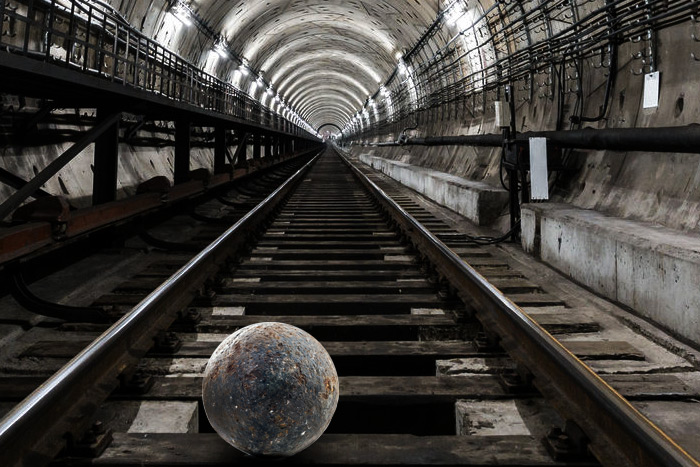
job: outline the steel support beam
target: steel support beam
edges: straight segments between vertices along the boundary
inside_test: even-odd
[[[189,181],[190,163],[191,133],[191,121],[184,119],[176,120],[175,143],[174,172],[174,184],[179,184]]]
[[[261,135],[258,131],[254,134],[253,141],[253,159],[258,160],[261,158]]]
[[[265,137],[265,158],[269,158],[273,157],[273,146],[272,135],[268,133]]]
[[[95,205],[107,203],[115,200],[117,192],[118,170],[119,142],[119,121],[117,120],[109,127],[96,139],[95,144],[93,170],[93,185],[92,204]],[[102,108],[98,108],[97,112],[98,120],[111,113]]]
[[[23,122],[18,126],[17,131],[21,133],[27,132],[35,129],[38,123],[46,117],[56,108],[53,102],[44,102],[39,110],[27,120]]]
[[[247,146],[250,133],[244,133],[240,140],[236,150],[234,158],[235,162],[235,167],[240,168],[245,168],[247,165]]]
[[[0,168],[0,183],[8,185],[18,190],[25,186],[28,182],[22,178],[4,169]],[[38,189],[30,196],[36,199],[42,197],[46,197],[51,196],[49,193],[41,189]]]
[[[114,113],[100,121],[78,141],[60,156],[53,161],[30,181],[6,200],[0,207],[0,220],[4,219],[18,207],[52,177],[84,150],[87,146],[91,144],[101,135],[121,119],[121,113]]]
[[[217,126],[215,129],[215,138],[214,161],[214,173],[216,174],[225,173],[227,146],[226,142],[227,134],[226,129],[222,126]]]
[[[276,141],[275,136],[271,134],[268,138],[269,138],[269,156],[273,159],[275,158],[276,154],[275,147]]]

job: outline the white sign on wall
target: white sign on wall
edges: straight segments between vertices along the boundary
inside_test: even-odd
[[[645,75],[644,85],[643,106],[644,109],[658,107],[659,97],[660,73],[657,71]]]

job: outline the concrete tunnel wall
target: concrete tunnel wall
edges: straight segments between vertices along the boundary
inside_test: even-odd
[[[572,170],[559,176],[554,183],[552,201],[566,202],[582,208],[593,209],[620,217],[657,223],[675,229],[697,233],[700,223],[700,154],[686,154],[572,150],[565,162]],[[602,128],[635,128],[677,126],[698,123],[700,119],[700,101],[695,97],[700,81],[697,71],[700,66],[690,55],[696,46],[690,38],[696,26],[692,24],[681,24],[659,32],[658,70],[662,73],[658,108],[643,109],[643,76],[633,75],[635,61],[628,58],[639,51],[639,44],[628,42],[620,46],[620,65],[606,120],[594,123],[585,123],[583,127]],[[356,154],[366,153],[453,174],[499,186],[499,161],[501,150],[496,148],[445,146],[363,147],[356,144],[352,150]],[[499,133],[495,126],[493,101],[498,99],[492,92],[485,107],[477,105],[445,119],[441,107],[421,112],[416,119],[405,119],[385,133],[368,137],[364,141],[374,142],[395,141],[402,129],[418,123],[417,129],[407,132],[418,137]],[[556,100],[535,95],[532,100],[519,102],[516,112],[518,131],[556,130]],[[604,97],[604,70],[588,66],[584,69],[586,86],[584,115],[597,115]],[[525,82],[516,83],[516,99],[523,98]],[[572,108],[576,98],[569,96],[564,107]],[[564,113],[563,122],[568,123],[571,110]]]
[[[697,229],[700,218],[700,166],[697,155],[628,153],[605,151],[573,151],[567,156],[566,165],[574,170],[557,178],[553,199],[627,218],[648,221],[687,231]],[[698,47],[691,37],[698,27],[693,21],[688,21],[658,31],[656,69],[661,72],[659,108],[642,110],[643,75],[636,75],[642,63],[633,57],[645,50],[647,43],[626,41],[619,46],[618,72],[606,119],[582,126],[601,128],[623,128],[685,125],[699,121],[700,103],[697,98],[699,64],[690,56]],[[185,27],[172,19],[170,1],[111,0],[111,4],[133,25],[149,36],[224,80],[232,80],[238,67],[236,60],[216,60],[214,64],[207,63],[215,39],[198,27]],[[214,31],[220,30],[230,37],[230,48],[245,58],[248,45],[262,40],[253,26],[264,29],[268,23],[301,15],[340,13],[341,6],[351,13],[357,2],[330,2],[326,10],[318,10],[315,2],[269,2],[266,7],[239,1],[232,10],[228,2],[215,0],[191,3],[190,7]],[[495,133],[493,102],[501,97],[500,92],[488,91],[467,102],[447,103],[416,112],[363,140],[394,141],[402,128],[418,125],[411,135],[424,136]],[[354,151],[398,160],[499,186],[499,151],[492,148],[445,147],[358,148]],[[566,93],[562,115],[557,126],[557,96],[547,95],[547,88],[536,85],[552,78],[545,74],[535,77],[535,83],[516,82],[517,126],[520,131],[565,129],[569,127],[568,118],[576,112],[576,95]],[[401,2],[381,2],[374,6],[375,22],[388,30],[388,37],[406,36],[396,49],[405,51],[438,14],[436,2],[417,2],[420,6],[404,11],[405,19],[389,20]],[[173,148],[148,149],[121,145],[120,187],[125,194],[139,182],[156,174],[170,174]],[[27,179],[65,148],[65,143],[43,147],[3,147],[2,166]],[[587,59],[580,69],[583,86],[583,115],[593,116],[599,113],[604,98],[607,67],[597,68]],[[92,157],[89,149],[59,174],[72,199],[89,196],[91,173],[89,166]],[[211,167],[212,150],[194,147],[192,167]],[[450,40],[449,27],[444,27],[429,39],[427,49],[434,51]],[[252,69],[264,63],[267,42],[263,41],[250,61]],[[64,194],[56,176],[45,188],[52,193]],[[492,0],[465,3],[483,11],[494,5]],[[597,0],[578,7],[581,15],[603,4]],[[15,97],[4,95],[3,108],[19,107]],[[390,73],[393,63],[376,68],[379,76]],[[378,84],[365,81],[361,84],[372,93]],[[243,31],[229,30],[238,23],[252,28]],[[12,189],[1,186],[0,199],[8,196]],[[239,87],[249,91],[253,75]],[[304,55],[304,47],[300,47],[289,59]],[[273,68],[261,71],[263,75],[274,75]],[[434,88],[448,83],[439,81],[430,85]],[[387,57],[378,57],[374,62],[387,61]],[[470,64],[466,62],[462,74],[466,74]],[[320,61],[317,71],[328,61]],[[534,87],[531,99],[529,87]]]
[[[291,114],[293,104],[284,98],[276,102],[267,94],[264,86],[250,87],[262,76],[271,85],[273,70],[265,65],[265,60],[278,49],[284,35],[276,26],[281,16],[287,19],[279,28],[296,36],[308,34],[308,20],[319,18],[327,24],[338,16],[325,6],[325,2],[290,2],[278,0],[274,2],[238,2],[232,7],[229,2],[219,0],[194,2],[188,5],[191,16],[187,26],[172,15],[175,1],[124,1],[112,0],[107,3],[117,10],[127,22],[147,36],[223,81],[231,83],[277,113],[298,124],[300,120]],[[174,146],[156,148],[138,147],[123,143],[120,147],[118,198],[134,195],[138,183],[157,175],[166,175],[172,182]],[[92,184],[93,147],[90,146],[41,188],[52,194],[65,196],[77,207],[89,206]],[[0,149],[0,167],[28,181],[52,160],[71,146],[70,141],[41,145],[28,143],[7,145]],[[426,6],[405,8],[401,0],[385,2],[391,5],[365,5],[337,0],[332,7],[350,12],[383,11],[389,7],[396,21],[404,27],[391,32],[392,37],[402,36],[406,47],[419,39],[422,25],[431,21],[436,13],[436,2],[424,2]],[[283,59],[297,61],[306,56],[314,63],[313,67],[333,70],[336,79],[352,61],[344,59],[342,67],[333,66],[333,57],[325,57],[324,46],[340,37],[327,36],[327,42],[317,40],[318,34],[308,39],[292,41],[296,44]],[[373,47],[374,36],[365,31],[342,46],[350,57],[357,57],[360,52],[375,52],[384,54],[381,60],[389,60],[388,52],[380,47]],[[38,111],[41,104],[39,100],[2,93],[2,110],[9,113],[18,112],[28,115]],[[191,168],[213,168],[213,149],[200,147],[192,147]],[[302,98],[309,95],[308,86],[297,76],[290,79],[303,83],[301,87],[289,82],[290,70],[278,75],[280,84],[286,84],[291,97]],[[211,31],[218,31],[221,36],[226,36],[230,59],[212,59],[211,52],[218,38]],[[69,120],[60,124],[38,123],[39,130],[85,131],[86,126]],[[366,75],[369,67],[365,62],[362,77],[353,78],[349,84],[367,89],[376,85],[376,79]],[[95,115],[94,109],[64,109],[53,111],[54,115]],[[15,189],[0,183],[0,202],[10,196]],[[138,134],[145,138],[159,137],[172,140],[172,135],[143,131]],[[61,43],[53,43],[52,56],[66,56]],[[345,30],[351,38],[353,24],[366,23],[364,19],[360,22],[350,19]],[[244,76],[240,72],[240,59],[250,64]],[[328,122],[322,113],[314,128]],[[171,122],[155,122],[159,125],[173,127]],[[333,85],[331,91],[337,93],[339,86]],[[33,42],[40,43],[42,38],[36,37]],[[389,73],[387,68],[377,73]],[[401,10],[406,19],[397,14]],[[330,122],[343,123],[337,119]],[[323,3],[317,6],[306,4]],[[248,158],[252,155],[248,147]],[[353,95],[359,105],[360,100]]]
[[[369,154],[499,187],[499,149],[462,147],[369,147],[359,143],[395,141],[405,128],[412,137],[496,133],[493,102],[503,99],[503,84],[488,85],[507,71],[507,62],[531,44],[537,44],[566,31],[570,23],[608,5],[605,0],[553,2],[545,27],[539,27],[536,15],[523,22],[519,19],[543,6],[540,1],[457,0],[453,2],[388,0],[375,2],[298,0],[261,2],[206,0],[187,3],[190,26],[174,19],[173,11],[178,2],[131,0],[109,2],[137,29],[225,82],[229,82],[281,115],[316,128],[328,123],[341,127],[354,155]],[[550,178],[553,201],[625,219],[647,222],[696,237],[700,220],[700,154],[685,154],[575,150],[566,152],[564,162],[568,170]],[[670,24],[619,41],[615,81],[604,118],[579,126],[598,128],[641,128],[688,125],[700,121],[698,62],[693,54],[700,53],[696,18],[689,9]],[[518,131],[575,129],[570,116],[594,117],[603,110],[610,55],[601,43],[600,53],[587,56],[574,63],[564,57],[552,67],[514,80]],[[119,184],[121,197],[133,194],[136,184],[158,174],[172,177],[173,147],[152,148],[122,144],[120,148]],[[46,191],[73,199],[78,206],[90,203],[92,154],[90,148],[47,184]],[[68,142],[36,146],[4,146],[0,166],[26,179],[69,146]],[[661,72],[659,107],[643,109],[644,74],[652,70]],[[36,109],[37,101],[4,94],[2,110]],[[212,167],[212,149],[194,147],[191,168]],[[687,305],[688,320],[666,324],[676,332],[699,327],[693,321],[695,305]],[[639,14],[650,2],[620,0],[613,5],[630,9],[625,14]],[[602,278],[577,277],[570,264],[558,264],[554,266],[593,288]],[[497,62],[505,64],[500,76],[489,77],[479,70]],[[226,59],[211,54],[217,44],[225,44]],[[676,8],[693,2],[669,1],[657,8]],[[54,115],[92,112],[92,109],[54,111]],[[638,309],[648,306],[632,296],[627,304]],[[15,190],[0,186],[0,200]],[[80,124],[62,123],[61,129],[81,129]],[[495,225],[502,230],[507,225],[503,216]],[[514,23],[526,25],[504,33]],[[611,298],[627,303],[611,291]],[[686,303],[700,303],[692,296]],[[608,235],[601,231],[590,238]],[[156,136],[156,130],[141,135]]]

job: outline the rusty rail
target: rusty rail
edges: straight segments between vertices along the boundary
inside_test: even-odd
[[[186,264],[19,404],[0,421],[0,449],[4,465],[34,466],[47,464],[65,446],[66,434],[78,437],[91,422],[92,414],[117,385],[119,375],[147,352],[153,346],[153,339],[157,332],[168,328],[177,316],[178,311],[192,300],[207,278],[214,274],[232,252],[246,243],[249,237],[265,220],[303,177],[308,169],[317,160],[317,155],[264,200]]]
[[[590,440],[590,449],[604,465],[639,467],[666,466],[700,466],[699,462],[693,458],[669,437],[638,411],[624,398],[509,299],[443,243],[392,199],[379,187],[348,160],[344,158],[363,185],[374,194],[414,245],[454,287],[460,297],[474,312],[485,328],[498,335],[505,350],[534,375],[534,383],[565,418],[578,424]]]

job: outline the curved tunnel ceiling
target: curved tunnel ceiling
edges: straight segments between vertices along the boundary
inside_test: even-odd
[[[272,84],[283,100],[314,128],[328,123],[342,127],[390,75],[397,67],[397,56],[412,47],[435,19],[438,7],[438,0],[384,0],[376,1],[318,0],[272,0],[268,1],[252,0],[233,1],[219,0],[205,0],[189,4],[208,26],[226,39],[230,51],[247,60],[248,67],[259,72],[266,82]],[[240,84],[233,82],[257,98],[261,98],[262,91],[255,85],[246,87],[239,75]],[[202,54],[209,53],[205,46]]]

